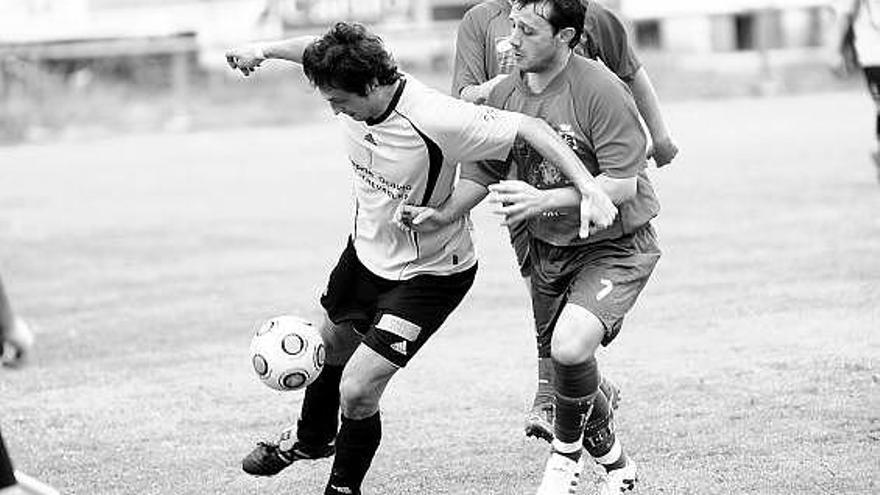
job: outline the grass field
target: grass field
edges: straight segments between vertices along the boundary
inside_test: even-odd
[[[239,461],[257,439],[273,437],[297,412],[300,395],[271,392],[254,378],[246,353],[252,327],[260,318],[309,308],[341,250],[349,223],[349,185],[336,126],[320,123],[292,127],[116,138],[89,142],[0,148],[0,269],[16,308],[36,327],[39,346],[28,369],[0,372],[0,422],[17,467],[73,494],[319,494],[330,462],[294,466],[274,479],[253,479],[240,472]],[[683,151],[675,165],[652,173],[664,207],[656,223],[665,255],[617,342],[599,358],[604,371],[623,387],[619,434],[641,466],[641,494],[875,494],[880,490],[880,188],[869,160],[872,118],[869,98],[859,91],[761,99],[668,103],[665,111]],[[444,328],[389,388],[383,403],[384,440],[364,488],[368,494],[529,494],[535,490],[547,451],[546,444],[523,438],[520,426],[533,389],[535,362],[527,299],[502,230],[486,205],[474,213],[482,262],[475,288]]]

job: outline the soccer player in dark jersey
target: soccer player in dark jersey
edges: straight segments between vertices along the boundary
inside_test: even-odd
[[[648,74],[633,50],[624,24],[617,15],[597,1],[582,0],[585,10],[584,33],[575,51],[589,58],[601,61],[623,81],[627,83],[635,98],[637,106],[653,138],[651,154],[659,168],[672,161],[678,151],[663,118],[655,91]],[[487,0],[468,10],[458,27],[452,88],[453,95],[460,96],[467,101],[482,103],[496,84],[516,67],[514,49],[510,41],[510,16],[512,0]],[[525,422],[526,435],[552,440],[553,407],[552,366],[550,359],[550,335],[536,330],[538,361],[538,386]],[[513,223],[509,226],[511,240],[522,275],[528,288],[530,281],[527,229],[523,223]],[[611,397],[616,406],[618,390],[609,380],[603,380],[602,391]]]
[[[527,220],[533,310],[538,330],[552,334],[550,354],[555,372],[556,414],[552,450],[538,494],[545,495],[572,493],[579,480],[586,452],[607,471],[599,491],[605,495],[631,489],[636,481],[636,464],[625,454],[609,418],[607,397],[600,392],[601,377],[595,354],[600,345],[607,345],[617,336],[625,316],[644,287],[660,255],[651,221],[660,208],[646,171],[645,141],[634,100],[624,84],[599,63],[572,53],[583,27],[584,7],[576,0],[517,0],[511,14],[513,29],[510,41],[517,59],[517,69],[494,86],[485,104],[543,118],[563,137],[617,205],[620,213],[611,226],[584,239],[578,237],[579,221],[571,207],[577,204],[577,195],[557,169],[526,143],[516,144],[508,161],[463,164],[461,179],[452,197],[440,208],[405,207],[414,231],[432,230],[458,218],[482,199],[490,189],[508,224]],[[504,180],[514,165],[518,180]]]
[[[356,201],[352,233],[320,301],[322,309],[318,322],[327,347],[326,365],[318,379],[306,389],[296,432],[284,431],[278,443],[261,442],[243,461],[243,470],[254,475],[272,476],[296,461],[336,455],[324,495],[358,494],[381,438],[379,402],[390,378],[405,366],[454,309],[471,286],[477,265],[466,218],[460,218],[428,233],[400,230],[394,222],[403,222],[402,205],[409,203],[435,208],[453,193],[457,164],[466,158],[504,160],[518,139],[541,152],[571,179],[582,196],[576,216],[583,219],[581,235],[588,235],[589,226],[601,228],[612,224],[617,208],[573,152],[548,124],[539,119],[486,106],[474,105],[430,89],[399,70],[379,38],[358,24],[338,23],[321,38],[303,37],[234,49],[226,53],[229,65],[247,76],[269,57],[301,63],[306,76],[331,106],[345,132]]]

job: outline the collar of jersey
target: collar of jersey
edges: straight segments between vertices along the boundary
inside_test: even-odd
[[[516,83],[521,93],[529,97],[539,97],[560,92],[565,86],[565,82],[571,66],[575,57],[578,55],[572,54],[563,70],[558,73],[541,93],[534,93],[529,87],[525,80],[526,74],[520,70],[518,70],[518,77],[516,79]]]
[[[394,111],[400,99],[406,83],[406,79],[401,76],[400,82],[388,106],[382,114],[376,118],[366,119],[366,125],[371,126],[379,124],[386,120],[390,114]]]

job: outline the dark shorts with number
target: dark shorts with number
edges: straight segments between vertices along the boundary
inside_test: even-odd
[[[532,304],[539,335],[552,335],[552,330],[565,304],[571,303],[585,308],[602,322],[606,331],[601,345],[608,345],[619,333],[626,313],[631,309],[648,280],[661,254],[658,246],[655,232],[650,224],[646,224],[630,235],[580,246],[555,246],[533,238],[530,243],[530,252],[532,283]],[[545,345],[550,346],[548,337]]]
[[[357,255],[351,239],[330,275],[326,292],[321,298],[321,303],[333,324],[350,323],[357,332],[363,336],[363,343],[395,365],[403,368],[459,304],[472,285],[477,270],[476,266],[459,273],[448,275],[419,275],[407,280],[393,281],[376,276],[361,263]]]

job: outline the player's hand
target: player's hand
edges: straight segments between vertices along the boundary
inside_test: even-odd
[[[591,184],[578,189],[581,195],[580,210],[580,222],[579,237],[586,238],[592,233],[602,229],[606,228],[612,224],[617,214],[617,209],[608,195],[596,184]]]
[[[507,76],[506,74],[502,74],[480,84],[468,87],[462,90],[460,97],[464,100],[477,104],[483,104],[488,98],[491,92],[497,84]]]
[[[657,167],[662,167],[672,162],[679,150],[671,138],[667,136],[668,137],[657,139],[649,148],[647,152],[647,158],[649,159],[653,158]]]
[[[546,194],[540,190],[523,181],[517,180],[503,180],[498,183],[489,186],[490,195],[489,201],[499,205],[495,213],[504,216],[503,225],[511,225],[536,216],[545,211],[546,199]]]
[[[24,364],[34,344],[34,336],[28,325],[22,320],[17,318],[8,332],[0,338],[0,364],[9,367],[17,367]]]
[[[439,229],[451,223],[441,212],[434,208],[411,205],[401,203],[395,213],[394,222],[398,227],[406,231],[412,231],[420,233],[434,231]]]
[[[255,45],[248,45],[231,49],[226,52],[226,60],[231,69],[240,71],[244,76],[248,76],[255,71],[266,58],[261,49]]]

